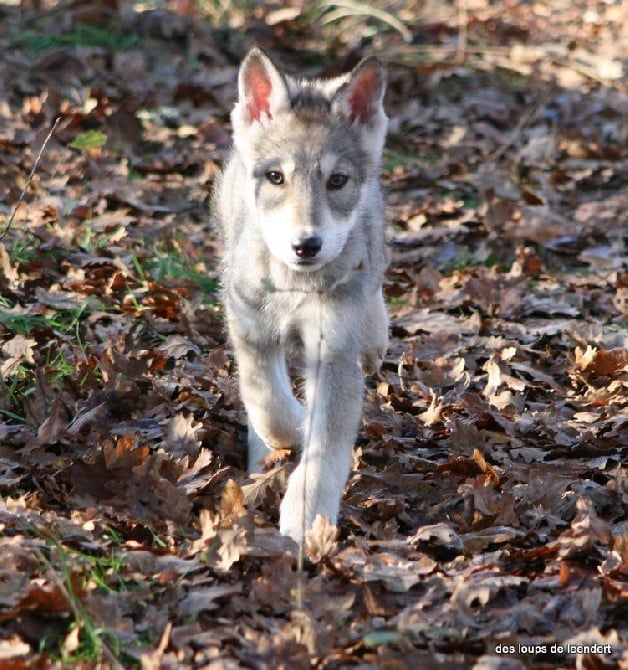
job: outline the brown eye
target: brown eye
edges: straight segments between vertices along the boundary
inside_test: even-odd
[[[346,184],[348,180],[348,176],[343,174],[332,174],[329,178],[327,184],[328,189],[334,190],[338,190],[343,188]]]
[[[268,181],[273,185],[279,186],[284,184],[284,175],[279,171],[270,170],[272,171],[267,172],[265,176]]]

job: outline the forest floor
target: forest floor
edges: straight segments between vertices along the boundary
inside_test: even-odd
[[[246,3],[171,3],[170,10],[118,2],[74,1],[0,6],[0,670],[54,667],[231,668],[464,668],[517,670],[521,668],[628,669],[628,427],[627,110],[628,11],[622,1],[550,0],[493,3],[489,0],[359,3],[259,3],[245,14]],[[346,72],[364,55],[377,54],[388,70],[390,131],[383,165],[392,260],[385,287],[391,315],[391,345],[380,377],[368,379],[364,415],[336,534],[322,524],[313,534],[300,570],[295,544],[277,533],[278,502],[292,464],[288,457],[254,479],[245,475],[246,424],[217,294],[217,244],[207,216],[212,186],[228,150],[238,62],[255,41],[270,50],[292,72],[320,76]]]

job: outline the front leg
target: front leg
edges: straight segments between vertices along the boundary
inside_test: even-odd
[[[299,464],[289,479],[287,490],[280,508],[280,531],[300,543],[318,514],[326,515],[332,524],[336,524],[342,492],[350,471],[353,447],[361,418],[363,387],[363,376],[357,364],[363,323],[361,310],[327,303],[325,298],[321,297],[320,311],[315,308],[302,331],[306,357],[306,397],[308,412],[304,433],[303,453]]]
[[[278,344],[255,345],[232,332],[235,354],[239,369],[240,391],[247,413],[248,421],[248,472],[253,473],[262,471],[265,457],[271,449],[296,447],[301,443],[305,409],[292,393],[290,379],[287,371],[284,352]]]
[[[371,295],[365,315],[364,339],[361,348],[359,359],[359,364],[364,374],[375,374],[380,368],[384,356],[388,347],[388,331],[389,321],[381,286]]]

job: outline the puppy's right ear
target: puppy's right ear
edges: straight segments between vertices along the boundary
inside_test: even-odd
[[[258,47],[254,47],[249,52],[242,63],[239,73],[239,99],[234,112],[234,126],[238,125],[249,126],[257,122],[264,123],[274,117],[280,112],[290,108],[290,100],[287,84],[284,76],[266,53]]]

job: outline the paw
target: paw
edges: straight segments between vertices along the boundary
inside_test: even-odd
[[[306,482],[304,464],[300,464],[294,471],[289,480],[287,489],[280,507],[280,533],[290,537],[300,544],[311,527],[317,515],[327,516],[332,526],[336,524],[339,502],[341,491],[335,496],[331,491],[328,496],[321,495],[313,481]]]
[[[387,346],[374,349],[365,350],[360,353],[358,360],[358,364],[365,375],[372,375],[377,373],[381,367],[383,359],[387,349]]]
[[[248,474],[255,474],[263,472],[266,458],[271,452],[271,450],[255,431],[249,422],[248,433],[248,463],[247,468]]]
[[[255,474],[260,473],[272,466],[272,464],[286,457],[291,452],[300,447],[299,443],[284,442],[279,442],[276,440],[270,444],[261,438],[249,422],[248,433],[248,463],[247,468],[248,474]]]
[[[286,492],[280,506],[280,531],[282,535],[288,536],[300,544],[303,539],[304,533],[307,529],[307,521],[305,517],[306,507],[306,493],[304,473],[302,466],[297,466],[289,480]]]

